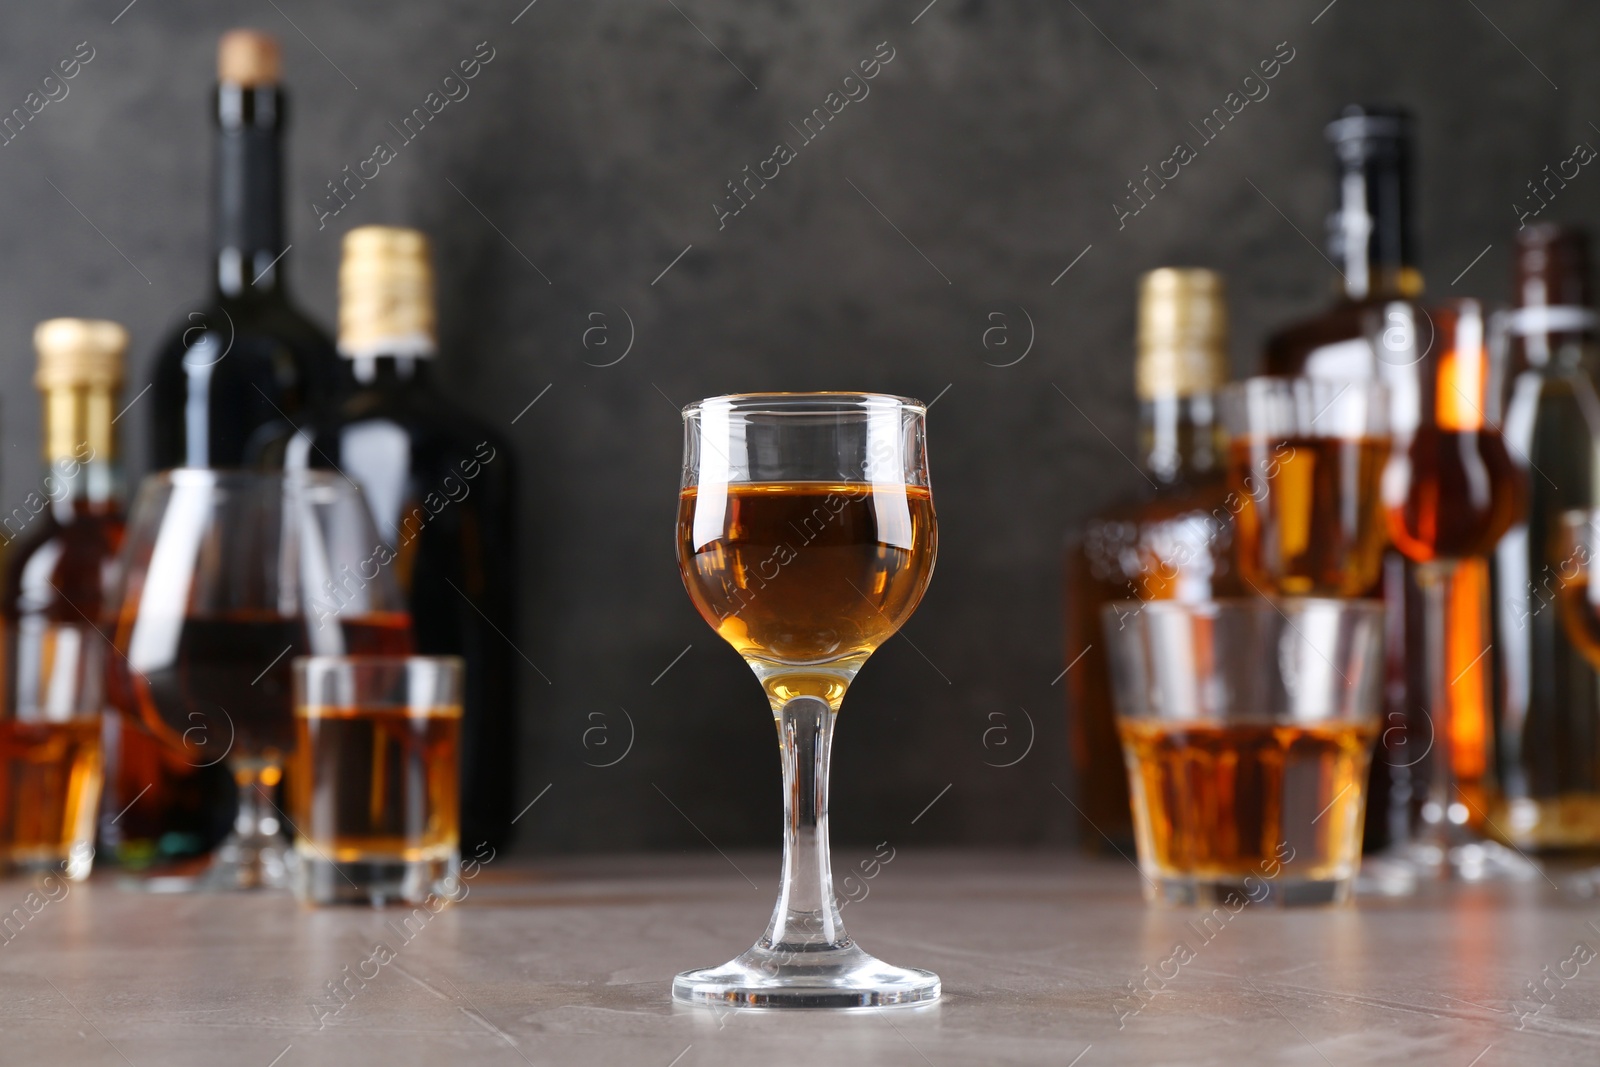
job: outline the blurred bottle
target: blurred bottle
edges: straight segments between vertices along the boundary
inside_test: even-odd
[[[1109,601],[1200,600],[1241,592],[1232,566],[1233,512],[1227,505],[1225,452],[1215,394],[1227,379],[1227,318],[1222,277],[1208,270],[1164,268],[1146,273],[1140,281],[1135,379],[1140,406],[1140,468],[1149,491],[1091,518],[1066,553],[1066,681],[1070,731],[1084,844],[1091,848],[1131,849],[1133,832],[1125,765],[1115,725],[1110,676],[1102,636],[1100,608]]]
[[[282,139],[286,101],[280,86],[280,60],[276,39],[254,30],[234,30],[223,36],[219,50],[219,81],[215,93],[216,139],[213,293],[186,314],[159,350],[153,373],[155,467],[230,467],[244,464],[261,442],[304,420],[311,406],[331,400],[338,378],[338,362],[327,336],[290,302],[284,279],[287,252],[282,209]]]
[[[1333,303],[1325,311],[1276,331],[1266,342],[1265,369],[1267,374],[1347,380],[1389,375],[1390,367],[1370,341],[1379,323],[1401,325],[1406,308],[1388,306],[1397,302],[1408,305],[1422,294],[1423,280],[1416,263],[1411,197],[1412,116],[1399,107],[1350,105],[1324,131],[1335,152],[1338,207],[1328,218],[1328,255],[1343,277]]]
[[[227,775],[218,769],[206,774],[169,752],[133,716],[100,713],[115,705],[114,655],[109,638],[115,627],[116,562],[124,531],[123,493],[113,424],[128,334],[115,322],[57,318],[40,324],[34,335],[39,359],[36,383],[43,397],[45,470],[38,486],[0,524],[0,537],[8,547],[0,605],[5,625],[5,699],[11,708],[31,708],[55,717],[72,704],[92,714],[104,741],[106,786],[99,831],[101,858],[133,865],[202,852],[215,840],[214,799],[227,794]]]
[[[1414,125],[1408,110],[1390,105],[1349,105],[1325,129],[1335,157],[1336,209],[1328,216],[1328,255],[1343,277],[1330,307],[1275,332],[1265,344],[1265,372],[1282,376],[1305,376],[1340,381],[1380,378],[1389,387],[1392,400],[1391,427],[1395,439],[1406,439],[1418,423],[1418,384],[1414,367],[1431,338],[1427,317],[1417,303],[1424,285],[1417,263],[1411,190]],[[1408,839],[1424,798],[1422,754],[1433,746],[1432,728],[1425,719],[1428,697],[1421,597],[1410,564],[1392,549],[1386,553],[1379,594],[1387,604],[1385,719],[1372,763],[1363,846],[1370,853]],[[1468,560],[1457,566],[1448,595],[1450,622],[1446,640],[1457,703],[1455,721],[1480,739],[1488,719],[1488,663],[1478,656],[1487,642],[1488,571],[1482,560]],[[1450,751],[1462,755],[1458,780],[1474,784],[1483,778],[1482,746],[1450,744]]]
[[[1500,320],[1514,377],[1503,429],[1515,461],[1528,467],[1528,518],[1507,533],[1495,553],[1495,645],[1501,676],[1497,742],[1500,794],[1488,828],[1511,844],[1530,849],[1592,848],[1600,844],[1600,688],[1595,671],[1569,641],[1557,605],[1557,593],[1576,568],[1563,566],[1558,554],[1564,510],[1595,507],[1600,466],[1600,404],[1594,382],[1600,348],[1600,321],[1589,306],[1593,296],[1588,237],[1579,230],[1537,223],[1518,232],[1515,254],[1515,308]]]
[[[513,534],[513,474],[511,454],[499,434],[445,400],[433,369],[437,353],[434,284],[426,236],[410,229],[367,225],[345,234],[340,275],[339,351],[345,367],[344,400],[308,434],[297,435],[287,443],[286,466],[335,466],[362,486],[382,536],[392,539],[397,577],[410,609],[418,654],[458,654],[466,660],[461,742],[462,842],[472,847],[485,840],[496,848],[507,839],[515,815],[516,719],[516,545]]]

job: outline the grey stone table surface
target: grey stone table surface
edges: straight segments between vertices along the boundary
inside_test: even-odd
[[[1412,899],[1364,901],[1352,908],[1282,911],[1255,905],[1220,915],[1145,907],[1129,865],[1059,854],[902,852],[862,881],[859,855],[836,857],[839,874],[855,871],[845,921],[863,946],[894,963],[934,969],[943,976],[945,997],[931,1008],[784,1013],[675,1008],[667,991],[676,970],[721,962],[749,945],[766,922],[776,889],[776,856],[743,854],[571,858],[547,862],[502,857],[478,870],[463,900],[424,920],[401,910],[308,910],[284,895],[168,896],[129,891],[105,873],[63,894],[59,883],[0,882],[0,1063],[173,1067],[435,1064],[578,1064],[685,1067],[719,1064],[1052,1064],[1400,1064],[1453,1067],[1600,1062],[1600,905],[1541,882],[1498,889],[1435,887]]]

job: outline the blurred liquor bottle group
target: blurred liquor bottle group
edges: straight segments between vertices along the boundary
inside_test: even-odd
[[[288,111],[277,41],[259,32],[236,29],[221,39],[213,104],[215,136],[211,293],[182,313],[156,352],[152,370],[153,457],[157,467],[249,468],[332,467],[361,486],[404,593],[417,653],[461,655],[465,661],[461,783],[463,840],[504,844],[515,814],[517,589],[513,532],[514,470],[509,450],[500,435],[442,399],[436,360],[434,280],[427,238],[416,230],[367,226],[345,234],[340,281],[340,347],[292,302],[285,282],[291,251],[284,220],[284,136]],[[220,840],[233,818],[234,788],[220,758],[208,761],[187,735],[183,752],[145,729],[126,673],[111,662],[118,560],[125,517],[114,435],[128,334],[116,323],[55,319],[38,328],[39,386],[45,401],[46,505],[4,532],[5,696],[12,713],[0,718],[0,730],[40,734],[0,738],[0,824],[13,835],[56,832],[39,826],[29,796],[91,784],[71,817],[93,819],[102,759],[107,773],[99,849],[133,866],[204,850]],[[43,781],[43,767],[76,766],[67,779]],[[60,693],[95,707],[51,710]],[[82,759],[60,764],[61,745],[79,745]]]
[[[1600,847],[1600,681],[1562,619],[1585,604],[1581,566],[1560,564],[1563,517],[1600,503],[1600,403],[1594,384],[1600,329],[1593,311],[1588,244],[1580,230],[1546,224],[1525,227],[1515,235],[1514,309],[1493,316],[1488,337],[1512,375],[1503,436],[1475,433],[1483,417],[1419,382],[1414,368],[1437,340],[1434,322],[1422,305],[1411,196],[1414,121],[1402,108],[1351,106],[1326,128],[1335,166],[1335,209],[1329,216],[1327,253],[1342,275],[1339,290],[1325,311],[1277,330],[1266,340],[1262,372],[1275,377],[1384,383],[1390,399],[1389,427],[1434,509],[1405,517],[1390,533],[1422,540],[1404,545],[1411,560],[1493,553],[1490,559],[1461,559],[1445,592],[1448,707],[1431,718],[1417,566],[1391,547],[1371,588],[1346,592],[1382,598],[1388,608],[1384,720],[1372,765],[1364,843],[1370,852],[1407,841],[1426,801],[1429,759],[1448,759],[1466,811],[1449,817],[1522,848],[1549,849]],[[1067,552],[1066,654],[1070,723],[1086,845],[1126,845],[1129,801],[1104,660],[1097,650],[1099,607],[1107,601],[1252,595],[1231,551],[1241,535],[1238,507],[1229,506],[1212,398],[1227,377],[1221,281],[1207,271],[1163,268],[1140,282],[1137,378],[1147,492],[1140,501],[1090,518]],[[1495,546],[1452,545],[1452,515],[1466,507],[1521,505],[1506,498],[1478,502],[1472,486],[1501,469],[1527,487],[1526,516]],[[1423,404],[1463,407],[1446,419],[1418,419]]]

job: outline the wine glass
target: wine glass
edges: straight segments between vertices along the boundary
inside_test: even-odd
[[[341,475],[317,471],[279,473],[180,468],[146,478],[131,512],[123,559],[123,588],[115,642],[126,693],[155,734],[197,765],[226,759],[239,787],[239,806],[233,829],[196,888],[237,889],[287,886],[287,850],[280,836],[280,812],[269,796],[295,746],[290,666],[296,654],[405,654],[411,650],[410,627],[391,568],[395,555],[378,537],[361,490]]]
[[[1528,876],[1537,869],[1517,852],[1482,837],[1471,825],[1476,812],[1454,776],[1452,752],[1455,730],[1447,645],[1451,582],[1459,562],[1485,556],[1517,519],[1525,503],[1524,473],[1510,458],[1499,427],[1504,376],[1499,353],[1485,343],[1485,316],[1478,301],[1463,298],[1432,310],[1433,340],[1415,362],[1417,407],[1384,475],[1384,495],[1391,543],[1415,565],[1416,580],[1423,594],[1423,616],[1432,737],[1427,793],[1421,808],[1421,833],[1402,848],[1412,865],[1424,871],[1471,881]]]
[[[722,395],[684,408],[685,452],[678,522],[678,560],[687,591],[703,618],[746,660],[767,694],[777,726],[782,760],[785,824],[781,890],[768,929],[752,948],[723,966],[684,972],[673,981],[677,1001],[763,1007],[861,1007],[933,1001],[941,992],[940,978],[929,971],[893,967],[865,953],[845,932],[833,890],[828,839],[828,767],[836,712],[850,683],[866,660],[913,612],[929,584],[938,542],[925,451],[925,407],[918,401],[884,395],[841,393]]]
[[[1237,534],[1239,573],[1259,593],[1287,596],[1356,597],[1371,595],[1380,578],[1387,539],[1380,489],[1381,476],[1390,451],[1388,387],[1376,380],[1256,377],[1226,386],[1221,399],[1230,439],[1228,469],[1230,487],[1238,497]]]

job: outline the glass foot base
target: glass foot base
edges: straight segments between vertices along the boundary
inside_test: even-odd
[[[157,894],[211,893],[282,889],[290,885],[296,859],[291,849],[277,839],[242,839],[232,834],[212,854],[208,862],[196,872],[190,863],[184,863],[182,873],[132,874],[119,878],[119,885],[134,891]]]
[[[1287,879],[1280,877],[1272,879],[1253,875],[1234,878],[1200,878],[1181,876],[1159,876],[1145,885],[1145,897],[1152,903],[1183,907],[1224,905],[1236,908],[1246,904],[1298,907],[1343,903],[1351,898],[1353,879]]]
[[[841,947],[824,946],[786,950],[755,947],[722,966],[683,972],[673,980],[673,1000],[699,1005],[762,1008],[858,1008],[929,1003],[941,995],[941,980],[930,971],[895,967],[878,960],[852,944]]]
[[[318,904],[356,904],[380,907],[394,903],[423,903],[430,895],[445,896],[452,892],[451,880],[457,871],[458,861],[455,853],[433,859],[408,861],[378,858],[338,863],[305,851],[298,851],[293,883],[296,896],[303,901]]]
[[[1418,890],[1421,874],[1416,865],[1397,855],[1391,854],[1380,854],[1363,858],[1354,889],[1358,896],[1406,897],[1414,894]]]
[[[262,889],[283,889],[289,886],[293,857],[289,848],[279,839],[242,838],[231,834],[217,849],[209,867],[199,875],[194,889],[201,892],[220,892]]]
[[[1540,876],[1540,867],[1515,850],[1490,840],[1473,840],[1444,845],[1417,841],[1383,857],[1389,863],[1410,866],[1421,879],[1444,879],[1470,883],[1532,880]]]

